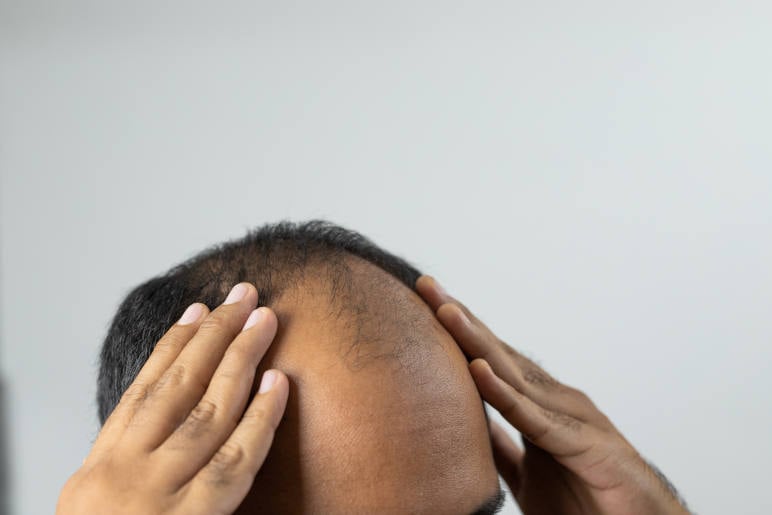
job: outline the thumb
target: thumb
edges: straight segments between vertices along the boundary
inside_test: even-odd
[[[517,497],[521,484],[521,473],[523,462],[524,450],[517,445],[514,441],[507,433],[505,429],[495,422],[491,420],[489,423],[490,434],[494,460],[498,471],[509,487],[513,497]]]

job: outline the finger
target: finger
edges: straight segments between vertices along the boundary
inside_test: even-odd
[[[519,492],[521,484],[521,475],[524,452],[507,433],[505,429],[495,422],[489,420],[491,442],[493,451],[494,460],[498,471],[508,485],[513,496],[517,496]]]
[[[130,425],[139,429],[126,436],[131,439],[125,445],[138,447],[146,451],[152,451],[162,442],[183,422],[195,405],[199,402],[207,388],[214,372],[228,347],[243,326],[250,312],[255,308],[257,301],[257,292],[254,286],[248,283],[238,283],[231,291],[225,301],[202,321],[197,332],[155,384],[151,386],[145,401],[135,413]]]
[[[176,358],[184,347],[195,334],[205,316],[209,314],[209,308],[203,303],[194,303],[187,307],[179,319],[162,337],[155,345],[151,354],[131,384],[123,394],[119,402],[106,420],[86,461],[110,447],[119,440],[138,406],[145,401],[150,386],[155,383]]]
[[[434,277],[423,275],[417,280],[416,287],[419,292],[435,312],[438,318],[453,336],[470,359],[482,358],[489,362],[494,369],[499,373],[495,365],[502,361],[509,362],[513,360],[522,365],[533,365],[533,363],[515,350],[504,343],[460,301],[447,293]]]
[[[416,289],[432,308],[440,320],[456,339],[471,359],[481,358],[485,359],[486,355],[503,352],[520,364],[534,364],[525,357],[502,341],[468,308],[456,298],[448,294],[440,284],[433,277],[425,275],[418,278],[416,285]]]
[[[486,359],[494,367],[493,361],[501,362],[514,360],[519,363],[526,364],[529,360],[503,342],[462,303],[447,293],[441,285],[433,277],[425,275],[419,278],[416,283],[416,289],[435,312],[439,319],[471,360],[478,358]]]
[[[549,454],[558,462],[576,474],[591,486],[600,489],[610,489],[619,485],[621,474],[629,468],[631,446],[619,445],[624,441],[619,439],[616,433],[609,433],[562,413],[548,410],[536,404],[496,376],[486,361],[477,359],[470,366],[470,371],[484,399],[500,412],[522,435],[526,444],[535,446]],[[510,449],[513,456],[516,454]]]
[[[448,330],[470,361],[477,359],[483,359],[490,364],[495,373],[509,384],[545,408],[564,411],[585,421],[586,407],[571,388],[563,385],[535,363],[501,341],[486,327],[471,322],[459,309],[456,304],[443,304],[437,312],[437,317]]]
[[[449,301],[449,296],[444,288],[440,285],[436,279],[428,275],[421,275],[416,281],[415,286],[418,293],[434,312],[444,303]]]
[[[181,485],[187,482],[205,465],[233,431],[243,414],[253,382],[257,367],[276,334],[278,322],[275,314],[270,308],[261,307],[251,313],[242,331],[228,348],[212,379],[201,401],[195,406],[186,419],[152,454],[156,467],[168,479]]]
[[[462,303],[448,293],[439,283],[436,279],[428,275],[421,275],[416,282],[416,289],[419,294],[430,307],[433,311],[437,311],[441,305],[448,303],[453,303],[457,304],[464,314],[471,320],[482,324],[472,312]]]
[[[498,376],[540,405],[548,409],[564,412],[582,421],[589,422],[605,423],[605,417],[583,392],[562,384],[531,360],[521,354],[501,340],[464,305],[444,291],[434,278],[422,275],[416,283],[417,288],[431,306],[436,306],[436,316],[453,337],[470,361],[480,358],[488,362]]]
[[[553,455],[556,459],[562,457],[578,456],[590,451],[597,441],[597,434],[594,428],[566,414],[549,410],[540,406],[495,375],[489,364],[485,360],[478,359],[469,364],[470,371],[484,400],[500,412],[502,416],[527,438],[532,443]]]
[[[251,488],[254,478],[265,459],[272,443],[276,429],[286,408],[289,386],[287,377],[279,370],[269,370],[263,376],[260,388],[238,425],[228,439],[211,459],[182,490],[181,494],[185,500],[186,513],[232,513],[240,504]],[[266,385],[273,379],[274,381],[270,389],[266,390]]]

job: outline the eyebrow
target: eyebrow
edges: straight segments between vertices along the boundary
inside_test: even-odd
[[[503,508],[505,500],[505,494],[501,487],[500,483],[499,486],[495,494],[494,494],[475,510],[471,515],[494,515],[500,511]]]

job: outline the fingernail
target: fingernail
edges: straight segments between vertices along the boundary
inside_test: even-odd
[[[177,325],[186,325],[196,321],[201,315],[203,310],[203,306],[199,303],[193,303],[187,308],[179,320]]]
[[[258,392],[260,394],[268,392],[272,387],[276,381],[277,377],[278,377],[276,371],[272,370],[268,370],[263,374]]]
[[[246,330],[252,327],[257,324],[260,319],[264,316],[263,311],[259,309],[254,309],[251,313],[243,326],[242,331]]]
[[[243,299],[246,295],[248,290],[248,286],[244,283],[239,283],[233,287],[229,294],[223,303],[225,305],[235,303]]]

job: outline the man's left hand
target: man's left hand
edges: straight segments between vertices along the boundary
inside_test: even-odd
[[[501,427],[494,423],[490,425],[491,440],[497,469],[508,485],[525,515],[558,514],[689,514],[664,476],[648,464],[584,392],[558,382],[537,365],[503,342],[464,305],[446,293],[432,277],[422,276],[416,283],[417,290],[471,361],[469,368],[482,398],[499,411],[505,419],[522,434],[524,449],[515,444]]]

